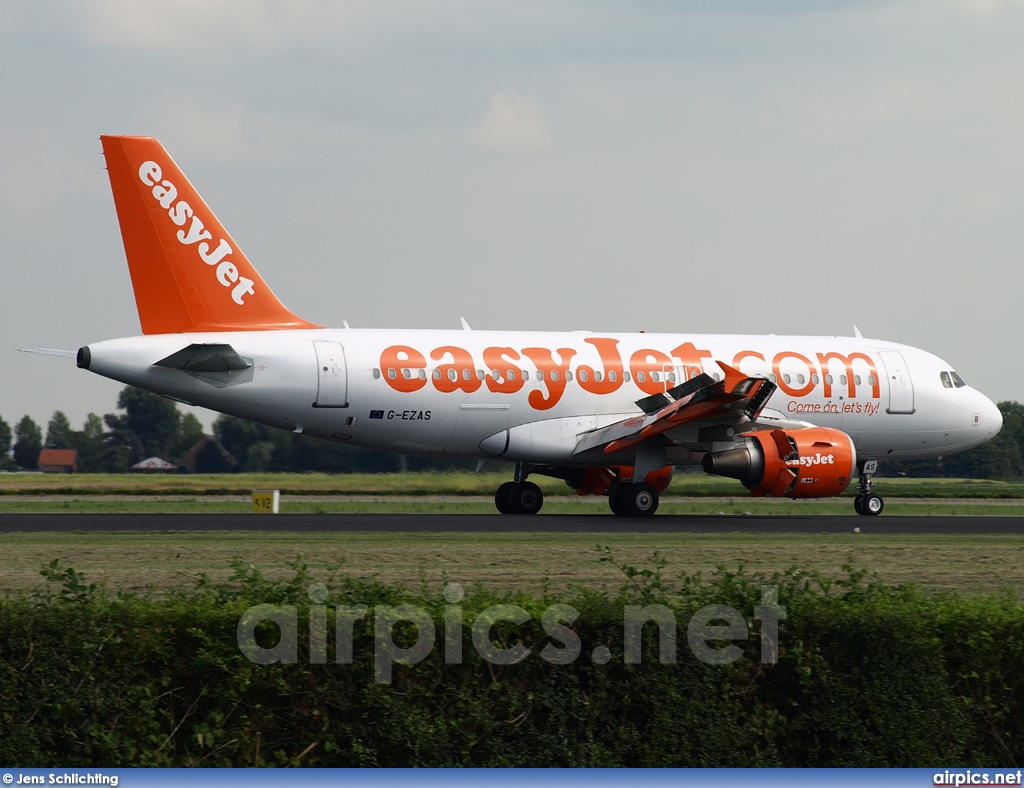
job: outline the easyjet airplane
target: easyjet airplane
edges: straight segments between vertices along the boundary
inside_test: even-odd
[[[78,367],[181,401],[298,433],[351,445],[407,454],[505,461],[514,465],[513,479],[499,486],[494,502],[501,513],[533,514],[542,509],[542,492],[528,477],[537,474],[564,479],[579,495],[606,495],[615,515],[652,516],[676,466],[701,465],[706,472],[738,479],[753,495],[813,498],[840,495],[858,475],[857,513],[879,515],[884,501],[871,488],[878,461],[942,456],[983,444],[1001,429],[1001,414],[989,399],[969,386],[944,360],[913,347],[861,337],[831,337],[492,331],[454,330],[329,329],[303,320],[283,306],[160,144],[152,138],[103,136],[102,143],[144,336],[96,342],[77,351]]]

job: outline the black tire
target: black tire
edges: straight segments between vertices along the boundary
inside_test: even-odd
[[[877,516],[881,514],[884,509],[884,501],[881,496],[872,493],[865,496],[861,506],[863,515],[870,516]]]
[[[624,496],[629,485],[618,481],[610,486],[608,492],[609,506],[614,515],[619,516],[628,516],[624,503]]]
[[[495,503],[496,507],[500,513],[505,514],[513,513],[511,502],[511,494],[516,485],[513,481],[509,481],[500,485],[495,494]]]
[[[533,515],[540,511],[543,505],[543,493],[536,484],[527,481],[518,484],[514,484],[508,498],[512,513]]]
[[[859,515],[865,515],[863,508],[863,504],[864,494],[858,494],[854,500],[854,506],[855,512]]]
[[[636,483],[628,486],[623,497],[623,507],[630,517],[646,517],[653,516],[659,507],[659,498],[658,494],[651,485],[644,483]]]

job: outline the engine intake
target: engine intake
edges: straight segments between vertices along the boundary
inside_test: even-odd
[[[738,479],[755,496],[802,498],[815,498],[839,495],[848,486],[856,467],[856,450],[851,438],[841,431],[829,428],[811,428],[790,432],[779,430],[743,434],[743,444],[734,449],[706,454],[701,464],[707,473]]]

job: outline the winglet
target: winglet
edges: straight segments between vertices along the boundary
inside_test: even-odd
[[[148,334],[194,331],[230,331],[320,328],[291,313],[276,297],[158,141],[148,137],[102,136],[101,139],[143,333]]]

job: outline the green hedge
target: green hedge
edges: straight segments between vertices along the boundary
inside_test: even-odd
[[[964,599],[881,585],[858,571],[834,583],[793,570],[767,578],[722,569],[711,578],[668,578],[657,560],[651,570],[623,567],[629,581],[615,596],[579,589],[567,598],[503,596],[475,588],[462,602],[465,624],[462,665],[444,665],[442,597],[425,589],[417,592],[335,574],[323,580],[332,592],[329,605],[422,605],[435,619],[439,642],[424,662],[396,668],[390,685],[374,682],[372,623],[355,627],[353,665],[309,665],[306,590],[313,579],[307,567],[296,563],[294,578],[272,582],[239,563],[230,582],[217,586],[202,579],[196,587],[168,598],[110,597],[56,562],[45,569],[54,590],[43,595],[0,602],[0,762],[24,766],[242,766],[247,765],[376,766],[990,766],[1024,761],[1024,614],[1011,598]],[[753,636],[761,624],[751,618],[765,584],[776,586],[787,616],[780,626],[778,664],[761,665],[759,637],[742,642],[743,657],[726,666],[704,665],[686,649],[686,623],[694,611],[713,602],[741,610]],[[236,625],[245,608],[264,602],[299,605],[299,656],[297,664],[256,665],[244,657],[236,644]],[[645,630],[643,663],[629,666],[622,661],[624,604],[669,604],[679,623],[679,662],[662,666],[653,624]],[[517,603],[533,615],[524,626],[496,626],[493,638],[526,644],[534,653],[519,664],[501,667],[482,661],[471,644],[468,626],[480,610],[497,603]],[[583,655],[570,665],[552,666],[537,655],[549,638],[539,624],[542,610],[558,601],[581,611],[574,628],[583,642]],[[589,657],[596,644],[610,648],[612,661],[600,666]]]

